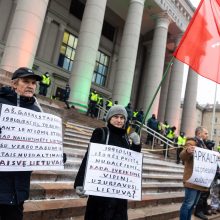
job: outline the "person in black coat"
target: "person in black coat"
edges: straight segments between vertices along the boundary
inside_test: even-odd
[[[133,150],[139,152],[141,151],[140,138],[137,133],[133,133],[129,136],[132,141],[132,144],[130,144],[125,128],[125,124],[127,119],[127,112],[123,106],[119,105],[116,105],[111,107],[107,113],[106,118],[107,126],[103,128],[96,128],[93,132],[90,142],[96,143],[107,144]],[[99,196],[89,196],[87,203],[86,211],[84,220],[128,220],[127,209],[127,200],[123,199],[103,197]],[[87,160],[88,150],[84,157],[79,170],[76,177],[74,187],[76,189],[76,193],[81,197],[85,196],[84,195],[83,185],[86,165]],[[106,143],[106,139],[108,139],[108,143]]]
[[[24,201],[28,199],[29,195],[30,184],[30,180],[31,172],[27,171],[11,172],[0,172],[0,220],[23,220],[23,205]],[[41,80],[40,76],[34,74],[33,70],[23,67],[15,71],[12,77],[12,87],[2,87],[0,90],[0,104],[5,104],[14,106],[18,106],[38,112],[40,112],[41,108],[37,102],[34,96],[35,90],[36,90],[37,82]]]

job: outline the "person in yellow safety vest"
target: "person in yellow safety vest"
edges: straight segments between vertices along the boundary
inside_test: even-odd
[[[220,152],[220,141],[219,144],[217,147],[217,151]]]
[[[47,94],[47,90],[48,88],[51,84],[51,80],[48,72],[45,72],[47,73],[41,75],[42,79],[40,82],[39,93],[41,95],[46,96]]]
[[[185,145],[186,141],[185,133],[184,132],[180,132],[180,134],[177,138],[177,148],[178,146],[177,151],[177,158],[176,163],[179,164],[180,162],[180,154],[182,150]]]
[[[112,99],[110,97],[107,101],[106,99],[106,110],[108,111],[113,105]]]
[[[98,99],[98,95],[96,91],[95,90],[91,92],[89,98],[89,103],[87,112],[87,116],[89,116],[89,113],[90,115],[93,119],[96,115],[96,106]]]
[[[172,127],[167,130],[166,138],[170,140],[170,141],[174,141],[176,128],[175,126]],[[163,148],[164,150],[163,151],[164,157],[166,154],[166,148],[167,150],[167,157],[169,157],[169,144],[168,146],[166,142],[165,141]]]
[[[98,98],[96,106],[95,117],[98,117],[99,112],[99,108],[102,107],[103,107],[103,99],[101,95],[98,95]]]
[[[138,111],[136,108],[134,112],[133,110],[133,115],[132,120],[136,121],[135,120],[137,119]]]

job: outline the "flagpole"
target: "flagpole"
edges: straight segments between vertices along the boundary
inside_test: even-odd
[[[144,123],[145,125],[145,121],[149,113],[155,99],[161,87],[161,86],[165,79],[168,74],[170,68],[173,63],[174,57],[173,55],[169,63],[168,64],[168,65],[159,84],[150,103],[145,114],[141,124],[138,131],[139,135],[140,133],[140,132],[143,126]]]
[[[216,106],[217,90],[217,84],[216,82],[215,89],[214,103],[213,108],[212,120],[211,129],[211,140],[213,140],[213,134],[215,122],[215,118]]]

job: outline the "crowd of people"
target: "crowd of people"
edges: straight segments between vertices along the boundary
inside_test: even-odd
[[[176,127],[169,125],[166,120],[163,124],[157,120],[155,113],[147,121],[147,126],[154,132],[158,132],[162,137],[166,138],[176,144],[177,148],[177,156],[176,161],[178,164],[182,160],[184,167],[183,181],[185,194],[180,211],[180,220],[190,220],[195,207],[194,215],[203,220],[208,220],[207,215],[215,214],[220,211],[220,185],[218,180],[220,179],[220,171],[217,169],[216,175],[210,188],[200,186],[187,181],[192,174],[193,170],[193,156],[195,151],[195,147],[203,148],[209,150],[214,150],[215,142],[208,140],[208,132],[206,128],[202,127],[195,128],[195,137],[191,138],[186,138],[185,134],[182,130],[179,135],[176,135]],[[87,114],[94,118],[98,116],[98,109],[101,107],[106,110],[105,118],[106,126],[102,128],[96,128],[93,132],[90,142],[116,146],[138,152],[140,152],[142,147],[139,131],[139,126],[137,122],[143,123],[144,117],[144,112],[142,108],[133,110],[131,103],[128,103],[126,107],[121,105],[116,101],[113,102],[111,98],[107,99],[105,103],[102,96],[95,91],[92,91],[89,97],[89,105]],[[13,73],[11,87],[2,87],[0,90],[0,103],[14,106],[18,106],[38,112],[43,112],[35,96],[35,91],[37,86],[37,82],[40,82],[40,94],[46,95],[48,86],[51,83],[45,77],[36,75],[30,68],[21,67]],[[23,206],[24,202],[29,196],[31,171],[27,171],[14,172],[0,172],[0,220],[23,220]],[[126,199],[111,198],[99,196],[89,196],[87,203],[85,215],[85,220],[101,220],[105,219],[112,220],[128,220],[127,212],[128,204]],[[83,187],[87,158],[88,160],[88,150],[87,150],[76,177],[74,185],[77,195],[84,198],[85,194]],[[154,136],[152,132],[147,135],[146,144],[152,144]],[[70,88],[67,83],[66,88],[67,92],[63,101],[69,100]],[[169,156],[168,147],[166,143],[163,146],[164,155]],[[128,132],[128,128],[133,126],[133,132]],[[43,80],[47,86],[41,86]],[[64,163],[67,157],[64,155]],[[210,197],[210,204],[207,203]],[[220,145],[217,149],[220,151]]]

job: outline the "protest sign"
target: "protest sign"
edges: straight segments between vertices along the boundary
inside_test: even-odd
[[[2,104],[0,114],[0,123],[1,127],[0,142],[0,171],[20,171],[43,170],[59,170],[63,169],[63,156],[62,133],[62,120],[58,117],[50,114],[32,111],[25,108]]]
[[[196,147],[194,152],[193,171],[192,176],[186,181],[190,183],[209,188],[215,176],[217,168],[218,158],[219,153],[214,151],[209,150],[197,147]]]
[[[89,151],[87,161],[86,173],[84,182],[84,186],[85,194],[89,195],[93,195],[107,197],[126,199],[135,200],[141,200],[142,176],[142,172],[143,154],[131,150],[109,145],[98,144],[94,143],[90,143]]]

